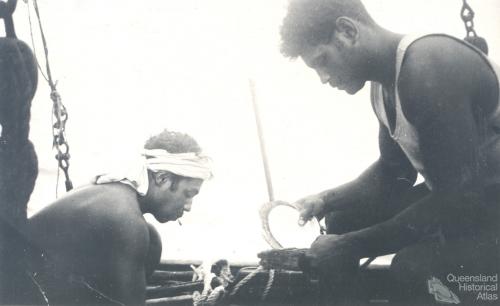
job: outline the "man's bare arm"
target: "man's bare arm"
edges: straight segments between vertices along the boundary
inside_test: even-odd
[[[379,144],[380,156],[378,160],[374,163],[357,178],[349,183],[324,191],[318,194],[301,199],[296,203],[301,209],[301,215],[304,220],[314,216],[322,218],[328,212],[344,210],[351,210],[355,211],[363,209],[371,202],[378,203],[382,198],[387,199],[393,195],[400,194],[412,187],[416,179],[417,174],[399,146],[389,135],[386,127],[380,124],[379,131]]]
[[[109,297],[126,305],[143,305],[145,302],[146,278],[146,268],[147,254],[149,247],[149,231],[146,223],[141,216],[135,216],[128,214],[118,214],[107,222],[108,229],[105,236],[109,242],[107,249],[103,253],[103,258],[108,264],[109,269],[107,277],[108,283],[105,291],[109,293]]]
[[[443,218],[463,209],[477,198],[481,196],[485,166],[479,154],[480,132],[477,121],[480,115],[473,111],[473,104],[483,100],[496,99],[497,89],[494,76],[480,57],[465,47],[449,41],[444,44],[435,40],[416,47],[413,54],[425,56],[414,56],[410,54],[406,60],[406,70],[402,70],[400,82],[400,94],[406,117],[413,123],[419,135],[422,156],[428,179],[432,185],[431,194],[417,202],[387,222],[347,235],[348,240],[355,242],[363,257],[390,253],[415,242],[423,236],[432,232],[443,222]],[[479,72],[489,75],[487,84]],[[478,97],[478,87],[483,89]],[[448,52],[450,56],[442,56]]]

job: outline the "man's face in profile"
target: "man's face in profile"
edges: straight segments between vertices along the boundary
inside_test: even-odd
[[[360,72],[364,69],[363,64],[356,55],[357,47],[356,41],[351,37],[347,37],[342,33],[334,30],[329,40],[315,45],[310,45],[304,48],[300,56],[307,66],[315,70],[323,84],[328,84],[332,87],[346,92],[351,95],[356,93],[363,88],[366,81]]]
[[[157,220],[162,223],[176,220],[181,217],[185,211],[190,211],[193,199],[199,192],[202,186],[203,180],[194,178],[178,178],[180,179],[169,178],[168,180],[163,182],[159,185],[155,185],[154,188],[156,189],[153,193],[153,197],[151,205],[151,211],[150,211]]]

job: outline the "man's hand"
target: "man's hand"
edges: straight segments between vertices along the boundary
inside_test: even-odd
[[[318,271],[323,270],[333,274],[340,272],[353,272],[357,267],[359,263],[359,248],[345,235],[321,235],[315,240],[306,254],[306,258],[310,269]]]
[[[318,193],[314,195],[308,196],[299,200],[293,204],[297,209],[300,213],[298,223],[301,226],[305,225],[311,218],[315,217],[319,220],[323,218],[325,214],[325,203],[323,199]]]

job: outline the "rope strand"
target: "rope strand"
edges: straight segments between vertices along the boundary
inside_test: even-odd
[[[52,123],[53,146],[57,151],[56,158],[58,162],[58,167],[56,187],[56,198],[58,195],[60,171],[64,171],[66,191],[72,190],[73,186],[69,174],[69,161],[70,157],[69,150],[69,145],[66,140],[65,129],[65,125],[68,118],[68,114],[60,96],[57,90],[57,81],[54,82],[51,71],[49,57],[47,42],[43,28],[38,4],[36,0],[32,1],[37,17],[45,58],[45,68],[46,72],[45,75],[37,59],[37,63],[39,70],[47,82],[51,90],[50,97],[53,102],[52,113],[53,118]],[[28,0],[25,0],[28,6],[28,14],[30,26],[30,31],[33,48],[35,51],[35,45],[33,35],[31,16]]]
[[[41,19],[38,5],[37,0],[33,0],[33,4],[37,17],[40,30],[41,37],[44,49],[44,52],[46,60],[46,67],[47,75],[49,86],[50,86],[52,91],[56,91],[55,85],[52,78],[49,61],[47,44],[41,21]]]
[[[236,284],[232,290],[230,294],[231,297],[235,295],[241,288],[242,287],[247,283],[259,272],[263,270],[263,268],[264,267],[260,266],[258,268],[253,271]]]
[[[49,301],[45,292],[42,287],[37,281],[33,275],[27,271],[26,272],[26,273],[30,278],[32,281],[36,286],[38,290],[42,296],[47,306],[50,306]]]
[[[30,29],[31,43],[32,43],[33,53],[34,54],[38,69],[40,73],[47,82],[49,82],[48,78],[47,77],[43,71],[38,60],[38,58],[36,54],[36,51],[34,39],[32,22],[31,17],[31,12],[30,7],[28,3],[28,0],[25,0],[25,3],[27,3],[28,17]]]
[[[270,269],[272,270],[269,270],[269,278],[265,288],[262,295],[262,299],[263,301],[266,300],[269,293],[273,285],[274,281],[275,274],[275,270],[274,269]]]
[[[235,285],[229,295],[231,297],[235,296],[238,291],[243,287],[260,272],[266,270],[261,266],[260,266],[246,276]],[[261,300],[266,300],[268,295],[272,288],[274,282],[275,276],[275,271],[276,270],[273,269],[269,270],[269,277],[263,292],[262,295]]]

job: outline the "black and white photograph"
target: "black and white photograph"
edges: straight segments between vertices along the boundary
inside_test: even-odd
[[[377,305],[499,305],[500,231],[500,0],[109,0],[0,0],[0,305],[310,306]]]

